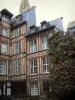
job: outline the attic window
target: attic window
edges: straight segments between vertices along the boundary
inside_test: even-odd
[[[23,16],[21,15],[20,14],[17,18],[17,22],[22,21]]]
[[[34,28],[32,28],[31,31],[31,33],[34,33]]]
[[[43,24],[42,27],[42,29],[45,29],[46,28],[46,24]]]
[[[30,32],[33,33],[35,32],[36,26],[34,25],[32,26],[30,26]]]

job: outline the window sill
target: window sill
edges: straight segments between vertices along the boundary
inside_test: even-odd
[[[31,76],[38,75],[37,73],[35,74],[30,74]]]
[[[43,72],[43,74],[47,74],[51,72]]]

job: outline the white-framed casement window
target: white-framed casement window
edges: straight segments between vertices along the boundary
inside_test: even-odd
[[[1,45],[1,53],[3,54],[7,54],[7,44],[3,43]]]
[[[0,74],[2,75],[6,75],[6,61],[4,61],[0,60]]]
[[[16,50],[16,54],[17,54],[21,53],[21,42],[19,41],[15,43]]]
[[[30,42],[30,53],[36,52],[36,39],[32,40]]]
[[[30,63],[30,74],[37,74],[37,60],[31,60]]]
[[[15,75],[21,74],[21,60],[16,60],[15,63]]]
[[[43,70],[44,73],[48,73],[49,71],[49,62],[48,57],[44,57],[42,60]]]
[[[43,37],[42,40],[42,50],[44,50],[48,49],[47,38],[48,37]]]
[[[37,96],[38,94],[38,84],[36,83],[31,83],[31,96]]]
[[[15,29],[15,36],[17,36],[15,37],[20,36],[21,32],[21,28],[19,27]]]
[[[7,28],[3,28],[2,31],[2,36],[9,37],[10,30]]]

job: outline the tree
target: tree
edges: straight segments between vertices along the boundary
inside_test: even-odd
[[[60,33],[53,33],[53,35],[51,35],[48,39],[49,50],[48,54],[49,52],[50,66],[50,87],[51,89],[50,93],[52,96],[52,98],[56,98],[56,100],[72,100],[72,98],[75,98],[75,35],[70,35],[68,34],[64,35],[60,35]]]

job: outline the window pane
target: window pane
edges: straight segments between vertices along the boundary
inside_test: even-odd
[[[19,54],[21,51],[21,42],[17,42],[15,43],[16,47],[16,54]]]
[[[7,95],[11,95],[11,88],[7,88]]]
[[[30,43],[30,52],[33,53],[31,52],[36,52],[36,40],[31,40]]]
[[[16,38],[18,36],[20,36],[21,32],[21,30],[19,26],[16,30],[15,28],[15,34]]]
[[[2,89],[0,89],[0,97],[2,94]]]
[[[31,73],[30,71],[31,74],[36,74],[37,72],[37,60],[31,60],[30,63],[30,69]]]
[[[21,60],[16,60],[15,63],[15,74],[20,74],[21,72]]]
[[[38,95],[38,84],[36,83],[32,83],[31,86],[31,95],[34,96]]]
[[[2,31],[2,35],[8,37],[9,37],[10,30],[6,28],[3,28]]]
[[[11,87],[11,83],[8,82],[7,85],[7,87]]]
[[[48,57],[44,57],[46,58],[43,58],[43,72],[49,72],[49,66]]]
[[[6,75],[6,62],[4,61],[0,61],[0,74],[5,75]]]
[[[1,52],[2,54],[6,54],[7,52],[7,45],[5,44],[1,44]]]
[[[38,73],[37,72],[37,67],[34,67],[34,74]]]
[[[47,37],[43,37],[42,40],[42,50],[48,49],[47,44]]]
[[[37,60],[34,60],[34,66],[37,66]]]

